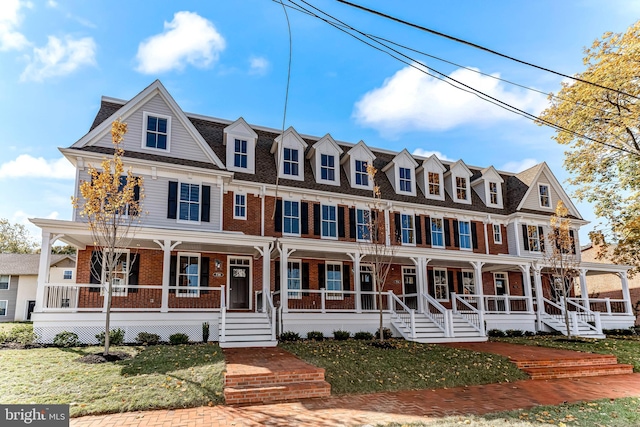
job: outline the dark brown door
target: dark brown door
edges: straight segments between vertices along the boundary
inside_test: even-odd
[[[35,307],[36,301],[32,300],[31,300],[29,301],[28,302],[27,315],[26,320],[31,320],[31,319],[32,311],[33,313]]]
[[[374,288],[374,281],[372,272],[368,271],[361,271],[360,276],[360,284],[361,292],[368,292],[361,295],[361,308],[364,310],[375,310],[375,294],[373,294]]]
[[[230,291],[230,309],[249,309],[249,267],[231,266],[231,276],[229,293]]]

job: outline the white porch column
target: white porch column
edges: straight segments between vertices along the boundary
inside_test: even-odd
[[[625,300],[626,312],[628,314],[633,314],[633,312],[628,282],[627,271],[622,272],[618,273],[619,277],[621,278],[622,292],[623,299]]]
[[[270,268],[271,254],[273,247],[273,243],[267,243],[263,247],[257,246],[254,247],[262,257],[263,261],[262,276],[262,306],[261,308],[262,312],[266,312],[266,305],[267,303],[266,298],[270,296]]]
[[[520,233],[519,228],[520,230],[518,218],[516,218],[513,223],[514,223],[514,234],[516,246],[516,255],[519,257],[521,255],[520,244]],[[526,239],[526,236],[522,237]]]
[[[416,268],[416,276],[417,306],[418,312],[423,313],[424,311],[424,302],[422,296],[423,293],[425,293],[425,280],[426,276],[425,272],[426,268],[425,263],[426,258],[417,257],[415,258],[410,258],[414,264]]]
[[[488,238],[489,232],[490,229],[492,233],[492,229],[491,218],[489,215],[485,221],[483,221],[484,229],[484,233],[485,253],[489,255],[489,242]]]
[[[166,239],[162,242],[158,240],[154,240],[155,243],[158,244],[163,251],[163,270],[162,289],[161,308],[161,312],[168,312],[169,288],[172,284],[170,282],[170,274],[171,252],[177,246],[183,242],[177,241],[172,244],[171,239]]]
[[[388,207],[384,209],[385,223],[385,242],[386,246],[390,246],[391,244],[390,236],[391,236],[389,211]]]
[[[287,273],[288,269],[287,267],[288,261],[289,256],[296,250],[294,249],[289,250],[286,246],[282,245],[278,248],[280,255],[280,280],[281,300],[284,313],[288,313],[288,277]]]
[[[542,287],[542,280],[541,273],[542,267],[535,264],[532,266],[534,274],[534,283],[536,291],[537,313],[537,326],[538,330],[542,330],[542,315],[545,311],[544,310],[543,294]]]
[[[588,289],[586,277],[588,269],[584,268],[580,268],[579,270],[579,274],[580,274],[579,278],[581,293],[581,297],[583,301],[584,305],[587,309],[590,309],[590,305]]]
[[[475,262],[469,262],[474,269],[474,278],[475,292],[478,297],[478,310],[483,314],[485,309],[484,306],[484,293],[482,275],[482,268],[485,264],[484,262],[479,261]]]
[[[353,262],[354,280],[354,288],[355,296],[354,294],[355,302],[355,308],[357,313],[362,313],[361,300],[361,282],[360,265],[362,258],[365,256],[358,251],[357,251],[353,253],[347,253]]]
[[[529,263],[524,265],[520,265],[518,266],[522,273],[523,277],[523,286],[524,296],[527,297],[527,311],[533,314],[533,307],[532,290],[532,286],[530,278],[530,267]]]
[[[49,276],[51,252],[51,245],[61,236],[55,236],[52,238],[51,233],[43,230],[42,233],[42,242],[39,265],[36,294],[36,305],[34,309],[35,312],[41,312],[44,304],[45,287],[49,282]]]

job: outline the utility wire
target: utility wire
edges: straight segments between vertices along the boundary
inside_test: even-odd
[[[392,16],[366,7],[355,4],[345,0],[336,0],[339,2],[347,5],[382,17],[414,28],[470,46],[507,59],[532,67],[569,79],[591,85],[637,99],[640,98],[620,90],[611,88],[573,76],[568,75],[540,66],[510,56],[471,42],[416,24]]]

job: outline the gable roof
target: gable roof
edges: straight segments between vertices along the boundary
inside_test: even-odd
[[[38,275],[39,270],[40,254],[10,254],[2,253],[0,256],[0,274],[7,275]],[[54,265],[66,258],[72,259],[75,263],[75,258],[69,255],[59,254],[52,254],[50,258],[50,266]]]

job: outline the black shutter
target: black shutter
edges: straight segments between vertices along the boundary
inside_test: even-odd
[[[425,244],[427,245],[431,245],[431,223],[430,216],[429,218],[428,216],[424,218],[425,228]]]
[[[457,281],[458,287],[457,285],[458,293],[463,293],[462,276],[462,271],[458,271],[457,274]]]
[[[443,219],[444,229],[445,247],[447,247],[451,246],[450,227],[449,223],[449,219],[445,218]]]
[[[102,265],[102,252],[93,250],[91,255],[90,274],[90,284],[97,284],[101,285]],[[100,287],[90,287],[89,290],[91,292],[100,292]]]
[[[454,245],[457,249],[459,246],[459,224],[457,220],[453,220],[453,224],[454,240]]]
[[[168,186],[168,197],[167,214],[167,218],[172,219],[177,219],[178,190],[178,182],[173,181],[169,181]]]
[[[318,289],[322,289],[326,288],[325,277],[325,264],[319,262],[318,267]]]
[[[541,252],[545,252],[545,248],[544,235],[543,227],[539,226],[538,229],[539,238],[540,244],[540,248]]]
[[[349,237],[353,239],[357,239],[356,228],[356,213],[355,208],[349,208]]]
[[[313,219],[314,235],[319,236],[321,233],[321,209],[320,204],[314,204],[313,207]]]
[[[530,250],[529,245],[528,233],[526,224],[523,224],[522,227],[523,240],[524,244],[524,249],[528,251]]]
[[[449,292],[455,292],[454,284],[453,279],[453,271],[451,270],[447,270],[447,277]]]
[[[394,215],[395,229],[395,235],[396,243],[400,243],[402,242],[401,225],[401,216],[399,213],[395,213]]]
[[[135,184],[133,190],[133,198],[135,202],[139,203],[140,199],[140,188],[138,184]],[[141,206],[136,207],[138,208],[131,207],[129,211],[130,215],[137,216],[140,214],[139,209]]]
[[[350,272],[351,268],[349,265],[343,264],[343,275],[342,277],[343,291],[350,291]]]
[[[415,215],[415,226],[416,240],[416,244],[422,245],[422,226],[419,215]]]
[[[477,226],[475,222],[471,222],[471,229],[472,241],[472,245],[473,249],[478,249],[478,241],[477,230]]]
[[[200,278],[200,287],[209,287],[209,265],[210,261],[209,257],[201,257]],[[208,294],[210,291],[201,290],[199,294]]]
[[[572,254],[576,254],[576,247],[575,242],[574,231],[573,230],[569,230],[569,234],[571,241],[571,252]]]
[[[434,296],[435,298],[434,279],[434,271],[432,270],[427,270],[427,279],[428,291],[429,295]]]
[[[278,199],[275,204],[274,226],[274,232],[282,232],[282,200]]]
[[[129,284],[128,293],[138,293],[139,277],[140,254],[136,254],[132,255],[130,253],[130,260],[129,277],[128,286]]]
[[[338,206],[337,210],[338,218],[338,237],[346,237],[345,226],[345,219],[344,221],[345,214],[345,208],[342,206]]]
[[[302,202],[301,205],[301,213],[300,217],[301,223],[301,234],[307,234],[309,233],[308,224],[308,211],[309,207],[307,202]]]
[[[210,222],[210,211],[211,191],[211,187],[203,184],[202,188],[202,192],[201,215],[201,221],[206,222]]]
[[[170,288],[177,285],[177,256],[175,255],[171,255],[170,260],[170,268],[169,287],[170,285],[169,293],[176,293],[175,288]]]
[[[301,285],[302,289],[310,289],[309,276],[309,267],[310,269],[309,263],[302,263],[302,278]],[[308,292],[304,292],[302,296],[308,296],[309,294]]]
[[[281,287],[280,272],[280,261],[275,261],[275,266],[274,264],[275,272],[275,291],[280,291]]]

